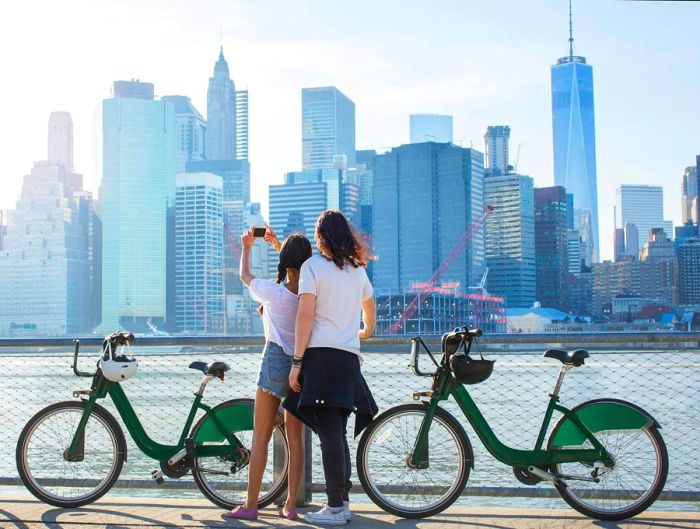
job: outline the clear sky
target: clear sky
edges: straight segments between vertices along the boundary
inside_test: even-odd
[[[567,0],[460,0],[439,2],[396,0],[339,2],[331,1],[134,0],[4,1],[0,10],[1,87],[5,124],[0,130],[2,169],[0,176],[0,208],[12,208],[33,161],[45,158],[47,117],[52,110],[69,110],[74,119],[76,168],[85,175],[86,188],[96,191],[101,173],[94,159],[98,137],[94,117],[113,80],[136,78],[154,83],[157,95],[188,94],[202,114],[206,116],[206,89],[221,42],[236,86],[250,90],[250,138],[253,200],[261,201],[266,212],[268,184],[280,183],[285,172],[301,169],[301,87],[334,84],[356,103],[357,147],[384,150],[408,141],[409,113],[453,114],[455,142],[482,150],[486,125],[510,124],[512,159],[520,146],[519,172],[531,175],[539,187],[553,184],[549,66],[567,52]],[[684,167],[693,163],[700,149],[700,3],[574,0],[575,54],[582,55],[594,66],[601,256],[611,259],[614,191],[622,182],[664,185],[665,217],[680,223],[680,183]]]

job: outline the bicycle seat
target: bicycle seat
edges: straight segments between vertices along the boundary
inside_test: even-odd
[[[208,363],[201,361],[193,361],[189,366],[190,369],[194,369],[200,371],[206,375],[211,375],[215,377],[223,379],[224,374],[231,369],[225,362],[217,361],[212,362]]]
[[[569,352],[561,350],[549,349],[544,353],[543,357],[553,358],[561,362],[566,365],[572,365],[576,367],[584,365],[584,360],[590,356],[587,350],[579,349]]]

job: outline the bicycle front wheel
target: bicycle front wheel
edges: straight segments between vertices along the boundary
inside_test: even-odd
[[[451,505],[461,494],[467,482],[473,458],[471,445],[462,427],[455,418],[443,409],[438,408],[430,428],[428,442],[428,464],[426,468],[412,468],[408,463],[428,408],[423,404],[406,404],[394,407],[379,415],[365,431],[358,446],[357,457],[358,474],[365,491],[375,504],[389,513],[406,518],[423,518],[439,513]]]
[[[557,491],[570,506],[584,515],[602,520],[620,520],[632,517],[644,511],[657,499],[665,484],[668,472],[668,456],[665,444],[657,428],[652,424],[640,429],[595,431],[595,436],[605,447],[612,456],[615,462],[613,468],[604,468],[599,472],[599,483],[569,480],[567,487],[556,485]],[[593,469],[590,463],[562,463],[554,466],[554,471],[561,474],[577,476],[589,476]],[[550,437],[550,444],[560,426],[567,419],[563,416],[555,426]],[[593,448],[588,439],[581,448]],[[590,404],[585,403],[575,409],[580,409]]]
[[[247,461],[235,465],[231,457],[200,457],[194,459],[192,469],[193,478],[201,492],[213,503],[225,509],[231,509],[246,502],[248,479],[248,465]],[[274,502],[286,488],[288,472],[288,447],[285,433],[283,416],[280,412],[273,428],[271,441],[268,446],[267,461],[263,475],[257,507],[262,508]],[[254,407],[254,399],[235,399],[223,403],[213,408],[212,413],[221,413],[225,417],[228,413],[249,415],[251,427]],[[236,431],[235,435],[249,454],[252,446],[253,429],[249,429],[242,431]],[[207,419],[204,415],[192,429],[192,438],[196,439],[199,431],[204,425]]]
[[[65,401],[46,407],[29,420],[19,438],[16,450],[16,463],[21,480],[29,491],[41,501],[61,508],[73,508],[89,504],[104,495],[112,486],[120,474],[126,454],[126,443],[122,430],[112,415],[99,405],[95,405],[86,425],[80,448],[82,455],[77,462],[66,460],[65,453],[71,443],[84,411],[86,403],[82,401]]]

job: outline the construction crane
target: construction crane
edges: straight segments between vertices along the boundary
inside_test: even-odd
[[[397,321],[390,327],[390,334],[396,334],[406,320],[412,317],[415,313],[418,307],[419,297],[419,293],[429,291],[439,283],[442,277],[449,269],[466,248],[474,234],[483,226],[486,220],[495,209],[494,205],[486,205],[484,212],[480,217],[469,225],[462,236],[438,267],[424,286],[417,289],[416,295],[406,308]]]

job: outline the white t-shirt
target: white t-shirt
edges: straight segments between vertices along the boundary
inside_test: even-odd
[[[326,347],[340,349],[360,355],[360,342],[358,334],[361,322],[361,303],[373,296],[373,289],[364,267],[353,268],[350,264],[341,270],[333,262],[320,255],[315,255],[303,263],[300,271],[299,294],[310,293],[316,295],[314,321],[308,347]]]
[[[295,324],[298,306],[298,299],[297,295],[288,290],[283,284],[279,284],[267,279],[256,278],[251,281],[249,288],[252,298],[263,305],[263,312],[262,317],[266,339],[281,346],[286,354],[291,356],[294,352],[295,330]]]

